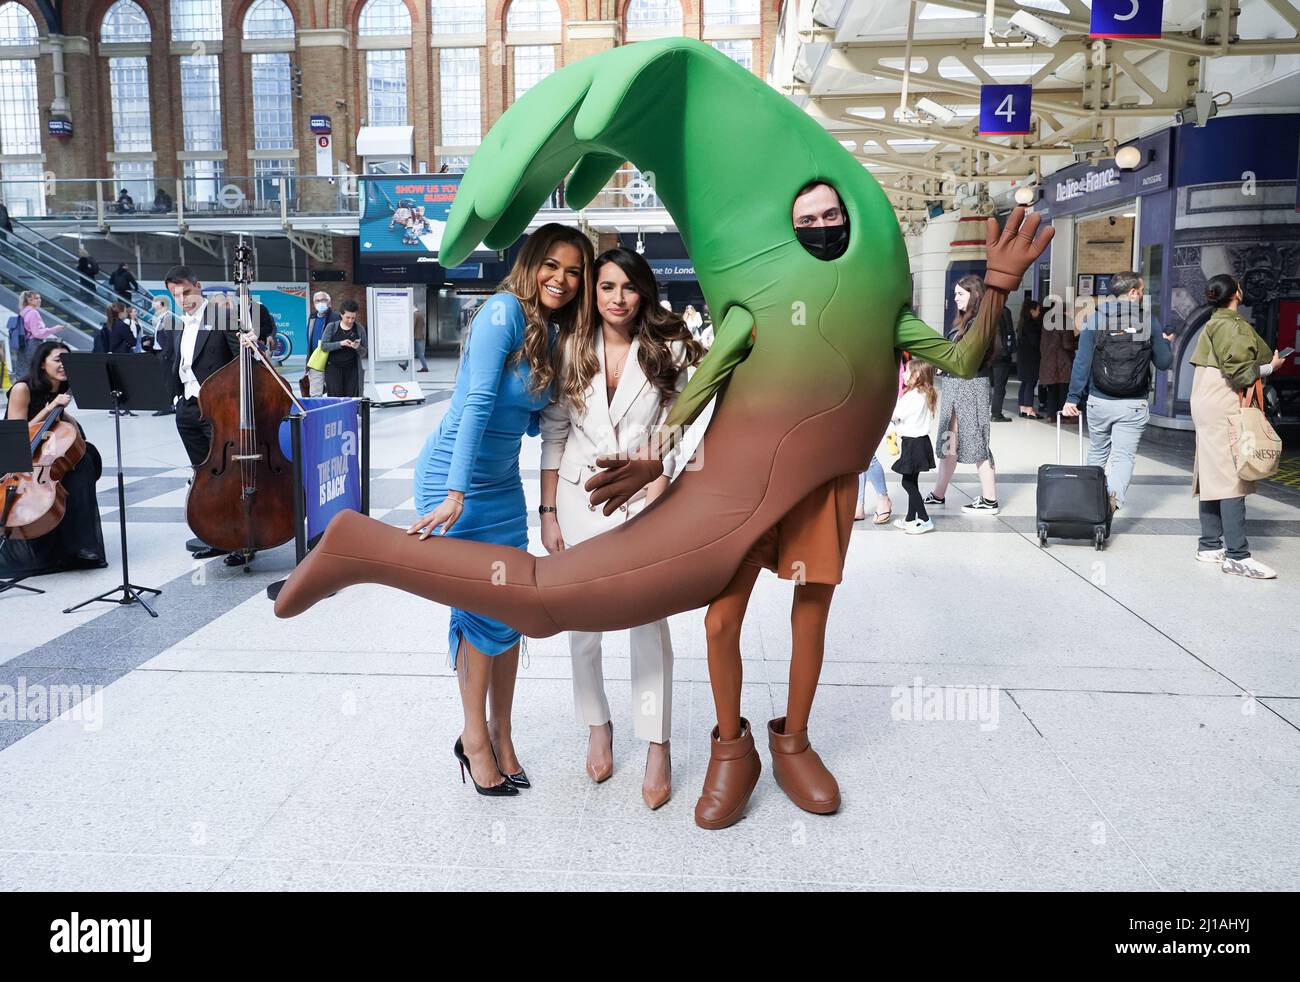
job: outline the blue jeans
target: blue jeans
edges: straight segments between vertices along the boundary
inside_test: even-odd
[[[885,478],[883,466],[877,457],[873,455],[871,462],[867,470],[859,474],[859,505],[865,508],[865,491],[867,482],[870,481],[877,497],[888,495],[888,491]]]
[[[1087,419],[1091,441],[1087,464],[1105,467],[1109,459],[1108,489],[1115,497],[1117,507],[1122,507],[1133,473],[1137,449],[1149,417],[1149,409],[1146,399],[1120,399],[1100,398],[1092,394],[1087,400]]]

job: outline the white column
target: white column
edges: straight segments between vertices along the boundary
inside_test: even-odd
[[[51,58],[54,90],[54,97],[50,107],[51,116],[58,118],[71,118],[70,104],[67,97],[66,76],[64,64],[64,36],[51,34],[48,39]]]

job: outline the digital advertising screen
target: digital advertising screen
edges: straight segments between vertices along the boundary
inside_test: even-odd
[[[356,249],[356,273],[359,283],[443,283],[444,273],[438,261],[438,250],[462,174],[373,176],[360,179],[362,205]]]

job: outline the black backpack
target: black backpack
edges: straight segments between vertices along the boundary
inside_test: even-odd
[[[1133,318],[1132,330],[1125,330],[1123,311],[1119,311],[1121,316],[1114,322],[1106,315],[1104,324],[1100,316],[1094,328],[1097,332],[1092,360],[1091,381],[1093,387],[1100,392],[1115,398],[1145,398],[1150,390],[1152,348],[1149,326],[1140,324]]]

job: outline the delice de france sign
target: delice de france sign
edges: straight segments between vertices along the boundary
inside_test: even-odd
[[[1056,182],[1055,201],[1064,202],[1098,191],[1118,186],[1120,182],[1120,172],[1116,167],[1112,166],[1098,171],[1091,171],[1077,178],[1069,178]]]

